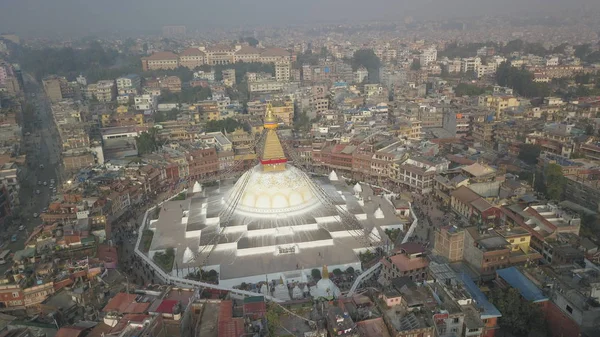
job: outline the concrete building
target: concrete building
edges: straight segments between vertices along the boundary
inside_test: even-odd
[[[186,49],[179,54],[179,65],[187,68],[192,70],[205,64],[205,60],[206,56],[204,52],[203,52],[198,48],[192,47]]]
[[[115,83],[115,81],[111,80],[102,80],[97,82],[95,96],[98,101],[106,103],[109,102],[114,101],[116,97],[117,89]]]
[[[391,284],[393,279],[401,277],[405,277],[412,281],[417,282],[426,280],[427,276],[427,268],[429,264],[429,261],[425,255],[425,248],[419,244],[415,243],[406,243],[399,247],[399,253],[386,257],[381,260],[382,264],[382,280],[384,284]]]
[[[62,100],[66,98],[72,98],[74,93],[74,89],[70,87],[68,82],[65,77],[55,76],[48,76],[42,80],[43,86],[47,97],[54,103]]]
[[[465,73],[468,72],[476,72],[477,68],[477,67],[481,65],[481,59],[478,57],[473,57],[469,58],[463,58],[461,61],[461,72]]]
[[[141,59],[143,71],[153,70],[168,69],[176,69],[179,65],[179,56],[175,53],[164,51],[166,52],[159,52],[155,53],[148,57],[144,57]]]
[[[464,242],[465,233],[463,229],[451,224],[450,226],[440,227],[436,227],[434,235],[434,251],[436,255],[440,255],[446,258],[450,262],[457,262],[463,260]]]
[[[288,82],[290,81],[290,77],[291,63],[289,62],[283,61],[285,62],[277,62],[275,65],[275,77],[276,81],[281,82]]]
[[[437,52],[436,48],[432,46],[422,51],[422,52],[419,56],[419,60],[421,67],[425,67],[432,63],[436,62],[437,58]]]
[[[281,91],[284,87],[284,82],[278,82],[274,80],[264,80],[262,81],[249,82],[248,85],[249,92],[254,93],[261,93],[274,92]]]
[[[236,84],[236,74],[235,69],[231,68],[233,69],[223,69],[222,72],[223,84],[230,87]]]
[[[135,74],[130,74],[125,76],[117,78],[116,81],[117,91],[119,95],[130,94],[137,94],[141,88],[141,79],[139,75]]]
[[[149,111],[156,111],[158,104],[158,97],[153,95],[147,94],[141,94],[143,95],[139,95],[135,96],[134,101],[134,105],[136,110]]]
[[[367,79],[369,74],[367,69],[363,67],[359,67],[354,73],[354,83],[361,83],[366,79]]]

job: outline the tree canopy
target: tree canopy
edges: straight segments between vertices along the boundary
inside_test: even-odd
[[[147,132],[143,132],[135,138],[138,151],[139,155],[151,153],[158,149],[158,145],[156,137],[157,130],[154,128],[150,128]]]
[[[535,83],[533,80],[533,74],[526,70],[511,66],[508,62],[503,62],[498,68],[496,74],[496,80],[499,85],[513,88],[516,93],[522,96],[529,97],[544,97],[550,95],[550,87],[545,83]]]
[[[547,330],[544,320],[543,314],[539,306],[531,302],[525,301],[517,290],[513,288],[505,290],[496,289],[491,292],[489,299],[503,315],[499,320],[499,324],[501,328],[506,330],[516,336],[544,335]]]
[[[115,73],[119,73],[116,77],[123,75],[117,69],[133,67],[126,60],[126,55],[120,53],[114,49],[104,48],[96,41],[92,41],[87,48],[77,49],[69,47],[57,48],[34,49],[25,47],[20,49],[18,58],[23,68],[39,79],[51,74],[55,74],[66,77],[70,80],[74,80],[78,75],[83,74],[87,76],[98,73],[102,69],[113,68]],[[129,71],[130,69],[120,70],[123,71]]]
[[[536,165],[539,156],[541,152],[541,148],[539,145],[531,144],[523,144],[520,148],[518,158],[524,162],[530,165]]]
[[[364,67],[368,70],[369,76],[369,81],[375,83],[379,82],[379,71],[381,64],[380,60],[374,53],[373,49],[360,49],[355,52],[351,61],[352,66],[354,71],[360,67]]]
[[[161,91],[161,95],[159,97],[159,102],[162,103],[180,103],[178,104],[186,103],[190,104],[209,99],[213,95],[209,87],[204,87],[198,86],[196,87],[189,87],[183,88],[181,92],[177,93],[171,92],[165,90]]]
[[[216,132],[225,130],[228,132],[232,132],[236,129],[244,126],[236,120],[230,117],[223,120],[213,121],[211,121],[207,122],[206,127],[206,132]]]
[[[477,96],[482,94],[486,92],[486,88],[482,88],[475,85],[470,84],[466,83],[462,82],[464,83],[459,83],[455,88],[455,94],[458,96]]]

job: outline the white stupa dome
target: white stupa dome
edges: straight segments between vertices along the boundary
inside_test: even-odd
[[[381,219],[385,218],[385,216],[380,206],[375,210],[374,215],[374,217],[377,219]]]
[[[192,191],[193,193],[197,193],[202,192],[202,185],[197,181],[196,181],[193,187]]]
[[[281,171],[264,171],[260,164],[244,174],[235,185],[226,199],[228,203],[233,203],[240,192],[241,194],[237,207],[240,211],[250,213],[274,213],[302,211],[306,211],[319,204],[319,200],[315,195],[316,187],[311,185],[314,184],[306,174],[297,168],[290,165],[286,165],[286,169]]]
[[[330,174],[329,175],[329,180],[332,181],[337,181],[339,180],[337,175],[336,172],[332,170]]]
[[[303,297],[303,292],[297,284],[293,289],[292,292],[292,297],[295,299],[302,299]]]
[[[275,288],[273,296],[278,299],[279,299],[286,301],[292,300],[291,299],[288,289],[286,285],[282,283],[279,283]]]
[[[268,292],[268,287],[266,283],[263,283],[260,289],[260,293],[264,295],[270,295],[268,294],[269,290]]]
[[[315,289],[310,290],[314,298],[324,298],[329,299],[338,298],[341,294],[340,290],[329,278],[329,273],[326,266],[323,266],[322,277],[317,283]]]
[[[362,192],[362,188],[360,184],[358,183],[356,183],[353,188],[354,192],[357,193],[357,194]]]
[[[190,248],[188,247],[186,247],[186,248],[183,255],[183,263],[189,263],[193,261],[194,259],[194,254]]]

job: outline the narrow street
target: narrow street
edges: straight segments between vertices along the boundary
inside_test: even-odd
[[[60,183],[57,179],[60,166],[60,154],[57,131],[53,121],[50,103],[45,96],[41,87],[33,77],[25,75],[26,87],[26,102],[36,108],[32,116],[23,116],[23,144],[26,155],[26,163],[19,174],[21,187],[20,192],[20,212],[14,215],[16,219],[13,224],[3,236],[3,241],[9,243],[3,249],[9,249],[13,252],[24,248],[24,242],[28,233],[42,222],[38,217],[34,217],[34,213],[40,214],[49,204],[53,196],[50,184],[53,178],[56,186]],[[19,235],[15,243],[10,240],[13,234]],[[18,231],[18,224],[24,225],[26,230]],[[46,182],[47,186],[42,185]]]

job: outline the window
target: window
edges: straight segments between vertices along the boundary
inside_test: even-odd
[[[468,329],[468,332],[476,332],[480,330],[476,328],[477,329]]]
[[[453,318],[453,323],[459,323],[459,318]]]
[[[13,292],[12,295],[13,298],[18,298],[19,297],[19,293],[17,292]]]
[[[573,312],[572,306],[571,308],[568,304],[566,307],[566,309],[567,311],[572,314]]]
[[[523,242],[525,241],[525,238],[520,238],[520,241]]]

